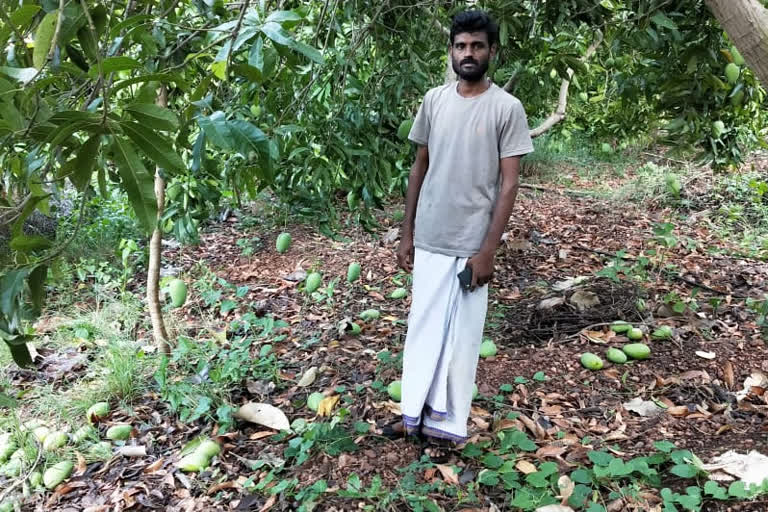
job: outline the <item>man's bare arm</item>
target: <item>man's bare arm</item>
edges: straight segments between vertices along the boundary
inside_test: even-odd
[[[397,254],[398,262],[399,266],[409,272],[412,270],[413,260],[413,236],[417,204],[421,189],[429,164],[429,155],[427,146],[419,146],[417,150],[416,157],[410,171],[406,199],[406,204],[404,218],[402,225],[401,239]]]
[[[519,186],[519,176],[521,156],[504,158],[500,160],[500,172],[502,181],[496,205],[494,209],[489,229],[480,251],[469,260],[468,265],[473,269],[473,287],[486,284],[493,276],[493,261],[498,244],[505,229],[514,206]]]

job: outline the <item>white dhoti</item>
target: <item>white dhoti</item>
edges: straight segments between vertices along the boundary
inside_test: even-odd
[[[404,351],[401,406],[404,424],[409,433],[421,432],[430,436],[461,442],[467,438],[467,421],[470,411],[479,353],[487,310],[488,285],[469,291],[461,290],[457,276],[464,268],[468,258],[452,257],[416,249],[414,260],[412,300]]]

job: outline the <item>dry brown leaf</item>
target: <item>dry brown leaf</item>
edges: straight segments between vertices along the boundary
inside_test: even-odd
[[[458,485],[459,483],[458,475],[455,472],[452,466],[437,464],[436,466],[445,481],[450,484]]]
[[[518,418],[529,430],[530,432],[534,434],[537,439],[541,439],[546,438],[546,434],[541,426],[525,415],[521,414]]]
[[[687,416],[690,412],[687,406],[673,406],[675,407],[670,407],[667,411],[668,414],[672,416],[681,417]]]
[[[724,365],[723,372],[723,376],[725,384],[727,389],[732,390],[734,389],[735,383],[734,370],[733,365],[730,361],[726,361]]]
[[[239,488],[239,484],[235,481],[227,481],[214,485],[208,489],[207,494],[210,495],[214,494],[219,491],[224,489]]]
[[[87,469],[87,464],[85,459],[82,454],[78,451],[75,452],[77,461],[76,468],[72,476],[79,476],[85,473]]]
[[[272,495],[265,503],[259,511],[260,512],[265,512],[272,508],[276,502],[277,500],[277,495]]]
[[[147,474],[156,472],[157,471],[162,468],[164,462],[163,458],[158,459],[158,460],[144,468],[143,472]]]
[[[525,460],[519,460],[515,467],[521,472],[527,475],[528,474],[534,473],[538,471],[535,465]]]
[[[249,438],[251,440],[257,440],[274,435],[275,431],[260,431],[250,435]]]
[[[504,430],[510,429],[514,429],[523,430],[524,426],[521,422],[515,419],[509,419],[505,418],[497,422],[494,429],[494,432],[498,432]]]
[[[334,395],[332,396],[326,397],[322,400],[318,406],[317,412],[318,416],[331,416],[333,409],[340,400],[340,395]]]
[[[567,446],[548,445],[540,448],[535,452],[536,456],[540,458],[553,457],[557,457],[561,455],[567,451]]]

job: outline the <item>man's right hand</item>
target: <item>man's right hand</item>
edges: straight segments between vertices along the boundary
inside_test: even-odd
[[[414,250],[413,237],[408,235],[402,235],[400,243],[397,252],[397,259],[399,267],[408,272],[411,272],[413,268]]]

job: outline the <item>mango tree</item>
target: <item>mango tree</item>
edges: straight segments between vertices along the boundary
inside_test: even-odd
[[[68,241],[54,247],[51,240],[24,233],[24,221],[34,209],[46,210],[49,199],[68,186],[77,190],[81,220],[86,198],[96,191],[106,196],[112,186],[125,192],[145,233],[152,233],[149,299],[156,342],[165,350],[169,347],[158,304],[157,276],[162,229],[189,236],[199,221],[189,199],[216,201],[216,194],[204,196],[189,188],[175,194],[171,206],[162,217],[164,182],[186,183],[195,178],[205,183],[227,169],[218,164],[218,160],[237,159],[237,175],[231,181],[252,192],[271,183],[279,150],[272,131],[254,123],[254,113],[226,100],[242,87],[257,90],[286,89],[285,95],[293,94],[290,77],[297,69],[304,73],[323,60],[319,52],[296,39],[289,30],[304,21],[301,13],[293,11],[266,12],[266,2],[242,2],[237,10],[226,10],[221,4],[201,2],[193,6],[178,2],[113,2],[107,5],[94,2],[61,0],[57,2],[26,3],[9,12],[0,5],[0,44],[8,50],[0,58],[0,137],[6,150],[0,156],[3,168],[2,217],[11,232],[11,261],[0,279],[0,333],[18,365],[32,362],[25,343],[34,335],[28,323],[41,311],[47,266],[58,257]]]

